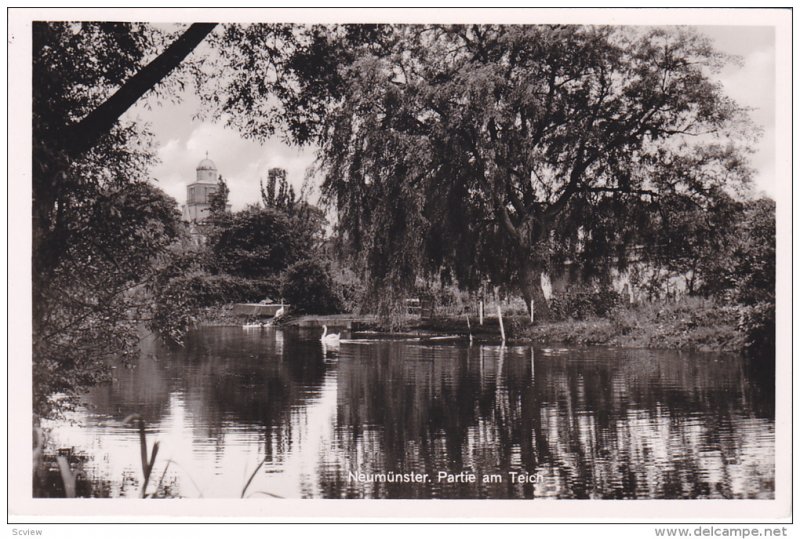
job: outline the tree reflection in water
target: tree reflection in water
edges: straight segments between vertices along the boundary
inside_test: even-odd
[[[538,350],[484,346],[466,348],[383,345],[371,349],[355,348],[349,361],[339,361],[337,447],[326,456],[336,461],[337,476],[320,478],[327,496],[414,498],[425,497],[484,498],[556,497],[561,498],[696,498],[773,497],[774,487],[774,379],[758,380],[745,371],[749,363],[741,357],[637,350]],[[502,483],[372,483],[347,482],[347,472],[356,470],[367,473],[420,471],[434,477],[440,471],[502,474]],[[508,477],[509,470],[540,474],[537,483],[513,484]]]
[[[136,496],[137,436],[117,424],[130,412],[146,416],[151,440],[161,440],[161,455],[177,462],[165,475],[162,495],[221,497],[238,496],[249,474],[264,460],[251,489],[290,497],[369,498],[754,498],[774,496],[774,367],[737,356],[640,350],[582,349],[549,349],[403,341],[344,342],[335,350],[322,350],[317,334],[269,330],[244,333],[238,328],[211,328],[193,334],[182,349],[147,340],[137,369],[118,371],[115,382],[91,392],[78,429],[58,424],[53,430],[54,451],[66,448],[83,458],[82,494],[103,496]],[[350,473],[427,473],[432,481],[415,483],[351,481]],[[474,483],[437,482],[437,472],[457,474],[467,471],[477,475]],[[528,472],[539,481],[513,484],[508,472]],[[483,474],[499,474],[500,482],[482,482]]]

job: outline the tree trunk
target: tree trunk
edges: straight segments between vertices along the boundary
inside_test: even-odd
[[[534,310],[534,322],[551,320],[551,313],[541,285],[542,269],[534,260],[523,260],[520,271],[520,286],[522,295],[525,300],[529,315],[530,314],[531,300],[533,300]]]

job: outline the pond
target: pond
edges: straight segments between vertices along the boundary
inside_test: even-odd
[[[116,368],[112,383],[94,388],[81,408],[63,420],[47,424],[49,451],[66,456],[79,473],[78,496],[139,497],[143,483],[138,429],[122,422],[131,413],[145,419],[147,446],[160,445],[146,494],[157,497],[414,498],[538,498],[581,499],[774,498],[775,379],[771,361],[750,360],[736,355],[668,351],[514,346],[398,337],[391,339],[359,334],[324,350],[317,330],[248,328],[204,328],[189,335],[183,348],[146,338],[136,368]],[[59,495],[53,467],[43,495]]]

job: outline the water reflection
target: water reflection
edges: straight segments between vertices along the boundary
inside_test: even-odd
[[[183,348],[171,348],[149,339],[137,369],[120,371],[113,383],[92,392],[76,427],[61,423],[52,430],[52,446],[83,456],[84,492],[100,496],[136,496],[141,491],[137,432],[119,423],[128,413],[139,413],[148,420],[150,440],[161,441],[158,496],[240,497],[250,475],[263,462],[244,496],[355,498],[770,498],[774,496],[774,371],[737,356],[631,350],[506,347],[406,340],[362,340],[324,348],[315,332],[293,332],[270,329],[244,332],[237,328],[213,328],[194,334]],[[393,481],[379,474],[427,474],[427,481]]]

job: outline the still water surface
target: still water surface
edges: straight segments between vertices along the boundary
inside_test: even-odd
[[[245,497],[386,498],[622,498],[653,499],[696,498],[774,498],[774,374],[761,363],[730,355],[642,350],[517,347],[445,341],[367,339],[364,335],[323,350],[317,331],[225,328],[205,328],[190,335],[182,349],[147,338],[137,368],[116,370],[114,382],[91,391],[84,407],[66,421],[51,424],[50,447],[82,463],[79,493],[87,496],[134,497],[141,495],[142,477],[138,430],[121,422],[128,414],[137,413],[146,419],[148,445],[161,444],[147,493],[159,496],[220,498]],[[385,473],[428,474],[428,480],[409,482],[369,481],[371,475]],[[474,482],[439,480],[439,472],[475,478]]]

